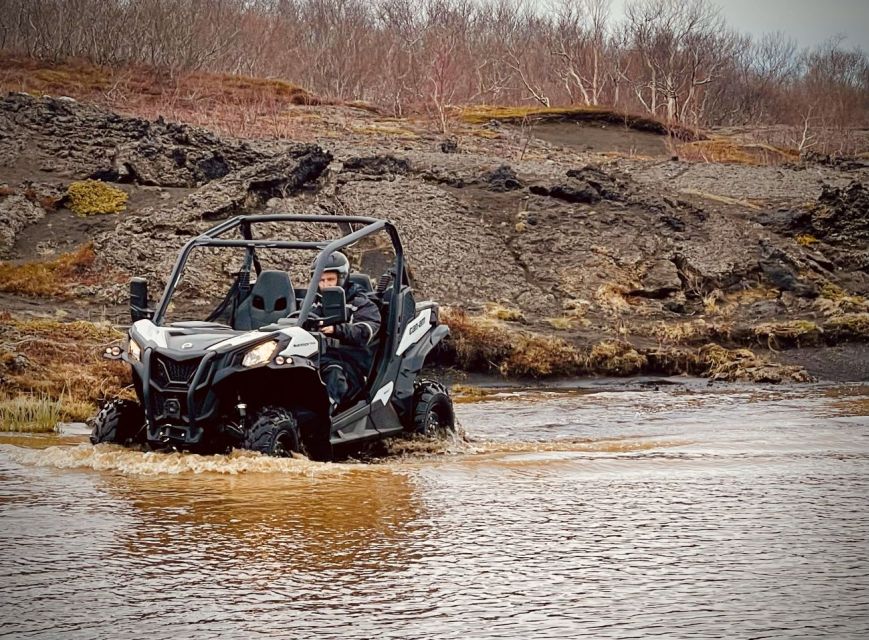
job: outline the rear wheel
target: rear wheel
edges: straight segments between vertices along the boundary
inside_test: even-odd
[[[412,432],[434,438],[441,438],[453,435],[456,431],[454,414],[452,401],[443,385],[431,380],[419,380],[416,385],[416,389],[414,395]]]
[[[91,444],[98,444],[103,442],[120,444],[143,443],[146,438],[144,412],[138,402],[127,400],[113,400],[104,405],[92,421],[93,427],[90,437]]]
[[[243,447],[250,450],[277,457],[292,457],[294,453],[301,453],[302,449],[299,426],[295,416],[291,411],[280,407],[265,407],[257,415],[253,423],[247,432]]]

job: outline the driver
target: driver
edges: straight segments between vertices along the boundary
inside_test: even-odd
[[[368,297],[363,289],[357,285],[348,282],[349,262],[346,256],[339,252],[332,252],[321,276],[318,289],[337,286],[343,286],[350,316],[348,322],[320,328],[322,333],[338,341],[341,346],[328,348],[321,358],[320,370],[328,392],[332,413],[344,401],[356,395],[363,389],[373,361],[381,321],[379,309]]]

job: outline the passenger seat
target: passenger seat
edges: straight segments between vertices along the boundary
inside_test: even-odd
[[[258,276],[249,295],[240,304],[234,317],[233,328],[237,330],[254,330],[275,322],[279,319],[287,316],[296,310],[296,302],[295,293],[288,275],[285,271],[262,271]]]

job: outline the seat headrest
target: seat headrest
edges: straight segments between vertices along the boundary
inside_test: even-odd
[[[248,296],[241,303],[236,313],[234,328],[242,330],[252,330],[275,322],[281,318],[285,317],[296,310],[296,301],[294,289],[287,273],[282,271],[261,271]]]
[[[374,292],[370,277],[366,274],[357,272],[348,274],[348,282],[351,284],[357,285],[363,292],[368,293]]]

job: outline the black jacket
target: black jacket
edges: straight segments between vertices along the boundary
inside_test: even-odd
[[[346,293],[346,298],[350,313],[348,322],[336,325],[332,337],[340,342],[341,359],[350,363],[357,368],[362,375],[367,375],[371,367],[378,343],[378,338],[381,322],[380,311],[363,290],[354,284],[349,287]]]

